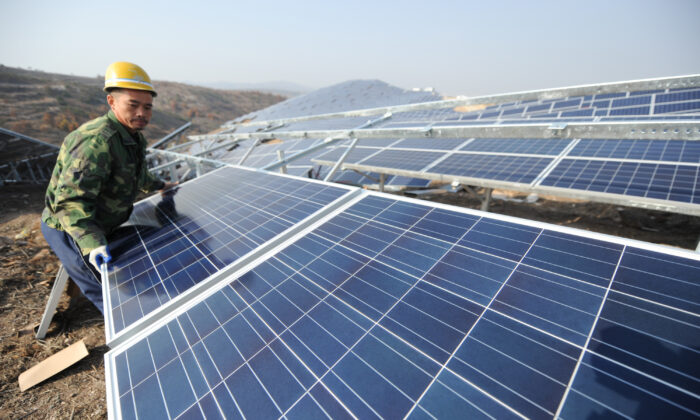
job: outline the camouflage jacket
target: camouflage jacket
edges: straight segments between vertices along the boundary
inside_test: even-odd
[[[106,115],[87,122],[66,137],[60,150],[46,194],[42,219],[48,226],[65,231],[73,237],[85,256],[92,250],[107,243],[105,236],[128,219],[133,209],[133,202],[139,190],[149,192],[163,188],[164,183],[153,176],[146,168],[145,157],[147,142],[140,132],[134,139],[117,119],[113,112],[109,111]]]

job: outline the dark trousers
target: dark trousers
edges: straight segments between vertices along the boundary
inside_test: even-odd
[[[51,228],[42,221],[41,228],[43,234],[47,242],[59,259],[69,276],[87,298],[103,313],[103,306],[102,285],[100,279],[100,275],[89,262],[88,257],[83,257],[79,248],[70,235],[65,232]]]

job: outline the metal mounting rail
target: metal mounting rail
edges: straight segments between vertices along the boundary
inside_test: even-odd
[[[700,120],[665,120],[661,121],[588,122],[572,122],[565,125],[553,125],[549,123],[537,124],[522,124],[462,125],[438,126],[433,125],[403,128],[364,128],[337,130],[309,130],[230,134],[216,135],[216,140],[231,139],[264,139],[272,137],[283,138],[325,138],[329,137],[376,138],[426,137],[437,138],[547,138],[635,139],[692,140],[700,140]]]
[[[168,143],[176,138],[180,135],[186,130],[190,128],[192,124],[191,122],[187,122],[187,123],[179,127],[172,132],[161,139],[151,146],[151,148],[157,148],[162,146],[165,147]]]

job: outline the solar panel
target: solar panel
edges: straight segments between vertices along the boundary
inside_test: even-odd
[[[634,159],[654,161],[666,161],[692,163],[700,163],[700,142],[692,141],[648,140],[603,140],[581,139],[567,156],[598,157],[603,158]]]
[[[465,139],[445,138],[404,139],[381,148],[358,146],[343,167],[351,169],[379,172],[448,182],[457,181],[464,183],[592,199],[628,205],[663,206],[664,210],[697,214],[698,208],[663,204],[663,202],[697,204],[698,169],[700,161],[700,142],[689,140],[564,139],[516,139],[485,138]],[[345,148],[339,147],[333,151],[314,157],[311,161],[324,165],[333,165]],[[448,150],[452,146],[462,144],[457,150]],[[444,141],[447,146],[441,149],[438,145]],[[636,201],[630,197],[640,197],[644,201]],[[493,184],[493,182],[506,182],[511,184]]]
[[[510,153],[552,155],[558,155],[571,143],[571,139],[500,139],[478,138],[464,145],[460,150],[464,151],[483,152]]]
[[[105,296],[107,339],[108,343],[128,329],[134,330],[134,326],[147,316],[187,292],[195,286],[258,249],[348,192],[346,188],[239,168],[225,167],[182,185],[174,196],[155,196],[136,205],[129,223],[131,227],[123,229],[119,237],[110,241],[110,248],[114,259],[107,280]]]
[[[529,157],[505,155],[493,155],[460,153],[452,154],[427,170],[432,173],[465,177],[486,179],[528,184],[534,181],[541,172],[554,160],[550,157]]]
[[[437,152],[423,151],[419,152],[403,150],[393,150],[383,150],[366,158],[361,160],[359,164],[370,166],[385,166],[412,171],[419,171],[440,157],[445,153]]]
[[[160,321],[106,356],[109,413],[118,418],[286,417],[290,418],[341,417],[525,417],[532,418],[612,416],[680,418],[700,415],[698,352],[700,256],[690,253],[543,224],[370,193],[366,193],[278,247],[276,252],[237,272],[227,282],[185,305],[169,319]]]
[[[396,113],[385,124],[386,128],[411,125],[418,126],[430,122],[437,126],[449,123],[482,120],[497,120],[512,123],[521,123],[533,119],[549,119],[553,120],[564,119],[572,121],[593,121],[597,118],[605,118],[617,119],[617,117],[644,116],[648,119],[666,119],[668,113],[695,113],[700,112],[700,101],[695,100],[700,93],[700,89],[694,88],[678,93],[655,93],[642,96],[635,92],[625,92],[596,95],[594,99],[589,101],[584,100],[584,96],[563,99],[555,101],[548,99],[536,101],[521,101],[489,107],[479,110],[462,111],[458,108],[431,109]],[[657,103],[652,108],[652,103]]]
[[[578,159],[563,159],[542,182],[541,185],[572,189],[576,189],[659,199],[666,200],[700,204],[700,195],[697,188],[700,183],[700,166],[661,164],[637,162],[609,161]]]

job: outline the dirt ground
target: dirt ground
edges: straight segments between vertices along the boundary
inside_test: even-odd
[[[101,314],[82,296],[69,305],[69,298],[64,294],[45,340],[37,340],[32,330],[39,324],[59,263],[49,250],[40,231],[39,219],[43,204],[44,187],[28,186],[2,186],[0,193],[0,419],[39,419],[106,418],[106,410],[103,356],[108,350],[104,343],[104,328]],[[492,212],[537,220],[640,240],[691,249],[695,249],[700,233],[700,218],[571,200],[547,200],[540,198],[535,204],[495,199],[490,207]],[[60,350],[82,339],[89,350],[89,356],[56,376],[24,392],[20,392],[18,382],[19,374]],[[481,202],[465,193],[434,196],[435,201],[478,209]],[[509,199],[523,200],[524,196],[508,195]]]

